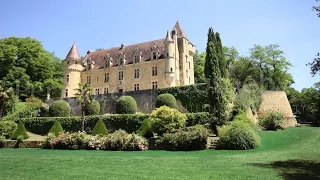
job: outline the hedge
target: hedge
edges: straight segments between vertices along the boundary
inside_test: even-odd
[[[88,116],[84,118],[87,120],[85,122],[85,129],[87,133],[91,133],[95,125],[99,119],[102,119],[106,126],[109,132],[114,132],[115,130],[122,129],[129,133],[137,132],[141,125],[144,120],[149,118],[151,116],[148,114],[115,114],[111,115]],[[50,129],[53,125],[55,120],[58,120],[61,124],[65,132],[78,132],[81,128],[82,124],[82,120],[80,116],[76,116],[72,117],[42,117],[26,118],[16,119],[15,122],[20,122],[24,123],[25,127],[28,131],[36,134],[47,135]],[[191,126],[199,124],[204,125],[210,121],[210,115],[207,113],[186,113],[187,118],[186,123],[187,126]],[[214,122],[217,120],[213,120]]]
[[[183,107],[185,107],[188,111],[189,112],[193,113],[198,112],[204,112],[205,110],[205,105],[208,104],[207,91],[207,86],[204,82],[204,84],[199,84],[184,86],[173,87],[160,89],[157,90],[158,95],[166,93],[172,94],[174,97],[182,103]]]
[[[171,108],[176,108],[177,106],[176,100],[174,96],[172,94],[166,93],[165,94],[161,94],[157,96],[156,101],[156,105],[155,103],[156,108],[158,108],[162,106],[167,106]]]

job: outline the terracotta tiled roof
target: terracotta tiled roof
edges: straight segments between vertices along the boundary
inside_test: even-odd
[[[188,40],[189,40],[186,34],[181,27],[178,21],[177,21],[174,27],[173,26],[173,30],[176,29],[177,33],[176,31],[177,35],[178,38],[183,37],[187,39]]]
[[[129,45],[124,47],[122,51],[125,55],[126,60],[125,64],[130,64],[132,63],[134,59],[134,54],[137,47],[139,51],[141,51],[141,61],[147,61],[151,60],[151,56],[152,48],[154,45],[159,48],[159,58],[163,58],[163,53],[165,49],[164,43],[165,39],[160,39],[158,40],[150,41],[137,44]],[[114,47],[109,49],[103,50],[98,51],[90,53],[86,59],[90,59],[95,62],[95,69],[104,67],[104,63],[105,61],[104,56],[105,58],[108,53],[111,58],[112,58],[113,62],[112,66],[117,66],[118,64],[118,56],[120,52],[121,48],[121,46],[119,47]]]
[[[78,51],[76,44],[74,43],[71,48],[68,54],[65,59],[68,60],[76,60],[80,61],[81,59],[81,58]]]

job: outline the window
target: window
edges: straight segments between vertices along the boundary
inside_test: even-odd
[[[98,83],[98,76],[96,79]]]
[[[100,89],[98,88],[96,89],[95,90],[95,94],[98,95],[100,94]]]
[[[189,60],[188,65],[189,63],[189,69],[191,69],[191,62]]]
[[[68,84],[69,82],[69,75],[67,75],[67,79],[66,80]]]
[[[139,91],[139,84],[134,84],[134,91]]]
[[[134,72],[134,78],[139,78],[139,69],[135,69]]]
[[[189,76],[189,84],[191,84],[191,80]]]
[[[122,58],[120,58],[119,63],[119,65],[123,65],[124,63],[124,59]]]
[[[75,62],[75,64],[78,64],[78,62]]]
[[[173,68],[171,66],[170,71],[173,72]]]
[[[186,70],[186,77],[188,77],[188,70]]]
[[[135,55],[134,59],[135,57],[135,61],[133,62],[138,63],[140,59],[140,55]]]
[[[69,61],[67,61],[67,64],[69,64]]]
[[[88,70],[91,70],[91,64],[88,64]]]
[[[157,89],[158,87],[157,82],[152,82],[152,89]]]
[[[109,82],[109,73],[105,73],[105,82]]]
[[[120,71],[119,74],[119,80],[123,80],[123,71]]]
[[[169,57],[169,53],[167,53],[167,57]]]
[[[106,68],[110,67],[110,61],[108,59],[106,62]]]
[[[186,64],[188,60],[188,56],[186,54]]]
[[[66,89],[65,93],[65,97],[68,97],[68,89]]]
[[[108,94],[108,88],[104,88],[104,94]]]
[[[153,67],[152,68],[152,76],[157,76],[157,66]]]
[[[153,52],[153,60],[157,59],[157,52]]]
[[[87,76],[87,83],[90,84],[91,82],[91,76]]]

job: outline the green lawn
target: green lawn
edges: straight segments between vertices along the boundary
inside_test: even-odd
[[[305,126],[298,128],[290,128],[284,131],[270,132],[261,132],[262,141],[262,145],[255,150],[235,151],[209,150],[202,151],[186,152],[150,151],[140,152],[118,152],[96,151],[47,150],[35,149],[0,149],[0,179],[140,179],[179,179],[183,180],[190,179],[298,179],[320,179],[320,128],[310,127]]]

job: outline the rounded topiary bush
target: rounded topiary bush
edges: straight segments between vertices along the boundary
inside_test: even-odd
[[[11,139],[15,140],[19,138],[21,141],[21,138],[26,139],[29,137],[23,123],[19,123],[15,131],[11,137]]]
[[[62,100],[59,100],[54,102],[50,105],[49,109],[49,113],[51,117],[66,117],[70,116],[71,109],[69,104],[66,102]]]
[[[137,104],[134,98],[130,96],[122,96],[117,100],[116,105],[116,113],[121,114],[133,114],[137,112]]]
[[[180,112],[176,109],[170,108],[166,106],[160,106],[162,107],[158,108],[152,112],[150,116],[150,120],[153,132],[158,133],[156,134],[161,135],[167,132],[171,132],[176,129],[178,129],[185,126],[187,117],[186,116],[186,115]]]
[[[151,124],[149,119],[145,119],[142,123],[138,131],[139,135],[144,137],[146,138],[150,138],[154,136],[152,129]]]
[[[177,106],[176,100],[174,96],[168,93],[164,93],[166,94],[160,94],[156,99],[156,108],[158,108],[162,106],[167,106],[171,108],[176,108]]]
[[[48,135],[49,134],[54,134],[55,136],[59,136],[60,134],[64,132],[62,127],[59,121],[55,120],[53,125],[49,131]]]
[[[101,120],[103,119],[99,119],[96,124],[93,130],[92,131],[92,135],[106,135],[108,132],[106,127],[103,121]]]
[[[257,130],[252,127],[248,122],[239,120],[235,120],[237,121],[234,121],[230,124],[222,127],[218,129],[219,131],[220,141],[219,139],[218,149],[236,150],[240,150],[253,149],[259,146],[260,144],[260,137]]]
[[[100,111],[100,103],[96,100],[92,100],[92,102],[85,107],[85,114],[86,116],[95,115],[99,115]]]
[[[281,125],[284,123],[284,115],[282,113],[278,112],[270,112],[263,115],[258,118],[259,121],[259,125],[265,129],[266,130],[273,130],[282,129]]]

